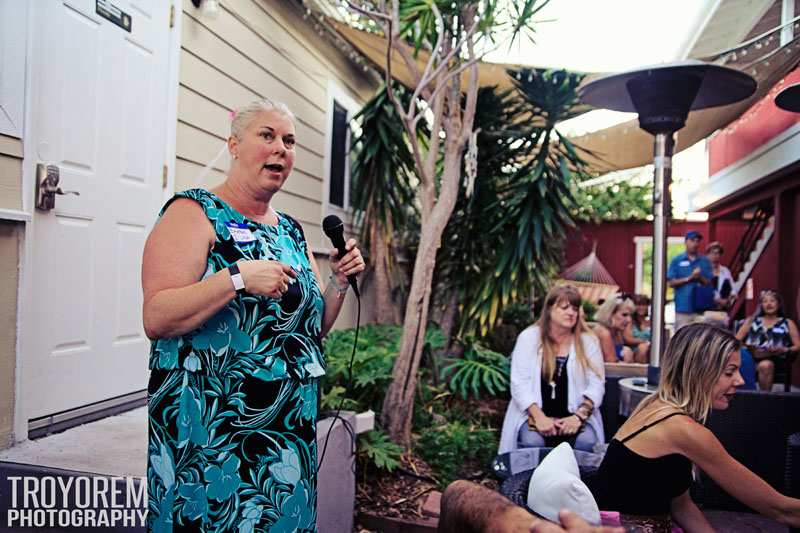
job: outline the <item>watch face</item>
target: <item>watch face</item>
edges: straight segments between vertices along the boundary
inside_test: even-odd
[[[240,273],[237,273],[230,276],[233,283],[235,290],[240,291],[244,290],[245,287],[243,279]]]

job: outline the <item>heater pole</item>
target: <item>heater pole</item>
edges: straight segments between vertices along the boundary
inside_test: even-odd
[[[666,292],[666,281],[667,239],[669,223],[671,212],[670,189],[673,151],[674,147],[674,132],[655,134],[654,151],[653,227],[652,307],[651,328],[651,344],[648,374],[648,382],[653,385],[658,383],[660,368],[660,358],[665,345],[664,308]]]

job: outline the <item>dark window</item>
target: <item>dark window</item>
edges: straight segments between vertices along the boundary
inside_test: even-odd
[[[347,109],[334,100],[331,146],[330,178],[329,191],[329,203],[333,204],[340,207],[345,207],[345,189],[348,185],[345,178],[347,151],[347,136],[348,114]]]

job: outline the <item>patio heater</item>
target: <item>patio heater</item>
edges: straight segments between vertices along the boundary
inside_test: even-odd
[[[653,243],[651,345],[647,384],[657,385],[660,372],[660,357],[664,348],[664,307],[666,288],[666,249],[669,219],[671,212],[670,189],[672,158],[674,146],[674,133],[684,127],[689,111],[735,103],[753,95],[757,85],[754,79],[741,71],[696,60],[689,60],[642,68],[638,70],[604,76],[585,85],[581,91],[581,101],[594,107],[626,112],[637,112],[640,127],[654,136]]]

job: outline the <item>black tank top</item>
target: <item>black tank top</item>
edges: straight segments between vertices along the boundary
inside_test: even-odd
[[[670,513],[670,501],[690,488],[692,477],[692,462],[686,457],[676,453],[654,458],[646,458],[630,450],[624,443],[630,440],[651,427],[673,416],[685,413],[672,413],[644,426],[621,441],[616,439],[611,440],[604,458],[597,472],[590,476],[586,481],[600,509],[634,515],[662,515]]]

